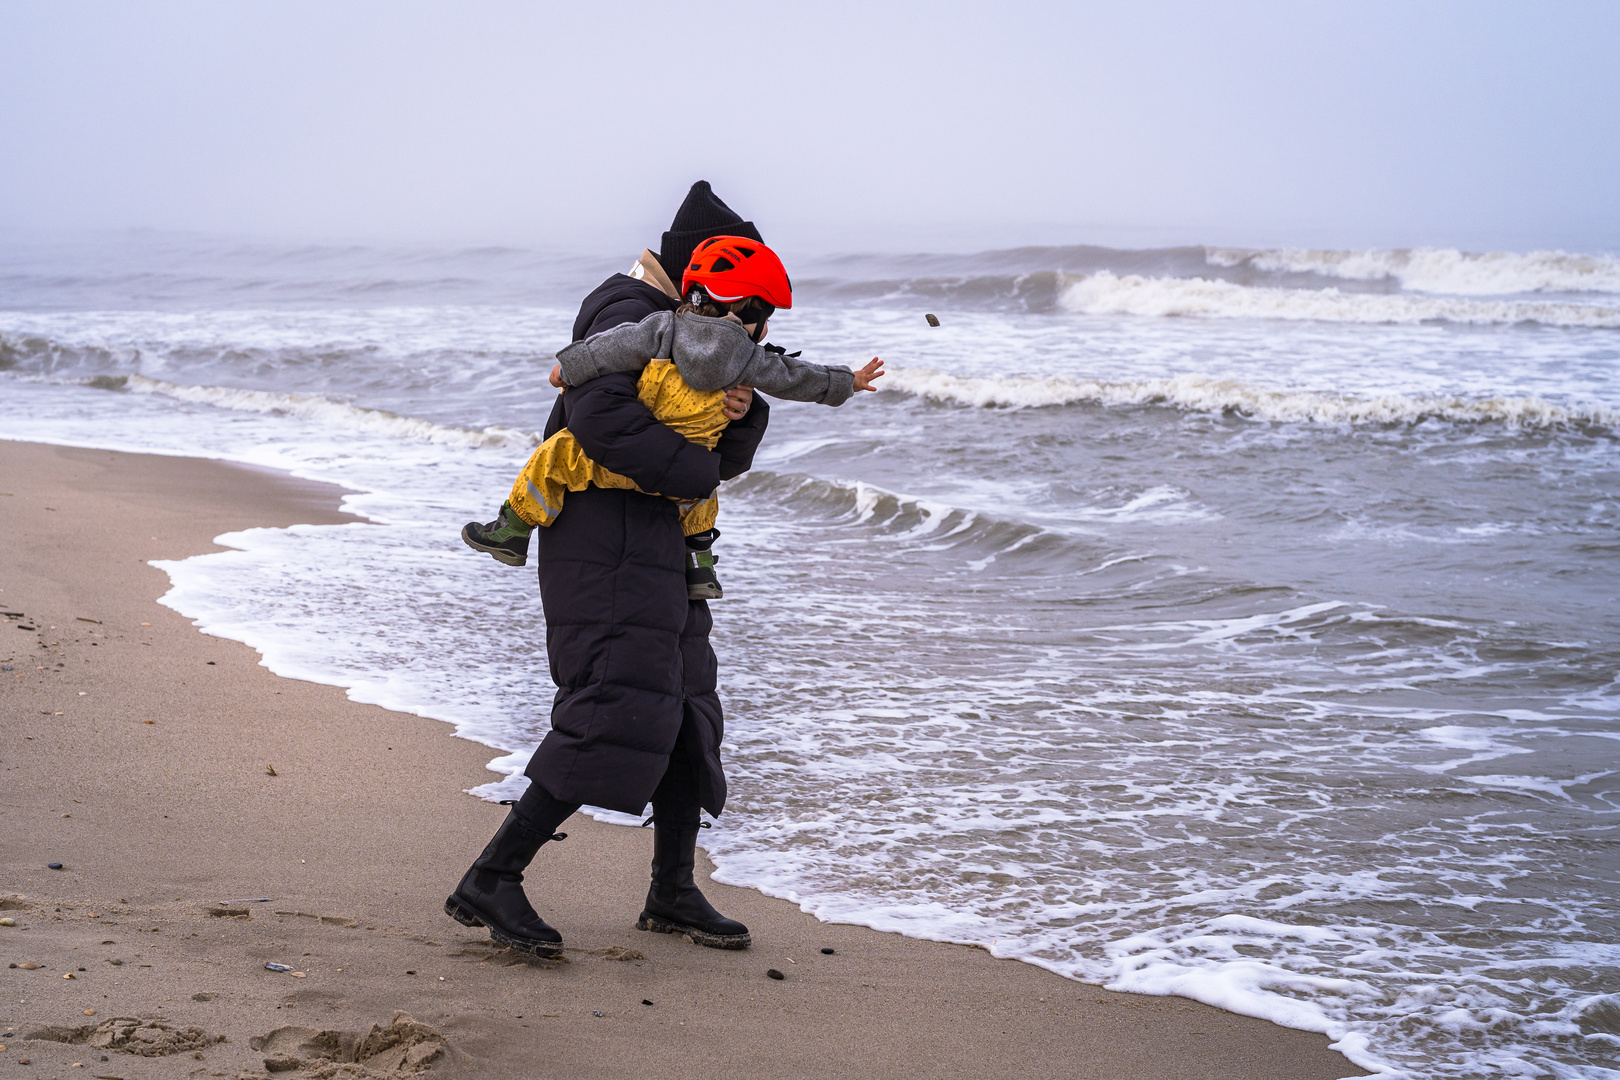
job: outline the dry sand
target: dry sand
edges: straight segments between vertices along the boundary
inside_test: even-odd
[[[547,846],[528,877],[531,899],[567,937],[566,963],[524,962],[442,915],[442,899],[505,813],[463,792],[487,779],[488,749],[452,737],[448,725],[349,702],[340,690],[271,676],[247,646],[203,635],[157,601],[168,579],[146,561],[218,550],[210,538],[246,526],[341,522],[334,489],[217,462],[0,443],[0,611],[0,682],[0,915],[17,923],[0,931],[0,1077],[395,1076],[421,1069],[440,1077],[729,1077],[1322,1078],[1359,1074],[1326,1040],[1179,999],[1110,993],[972,949],[817,922],[788,903],[700,879],[717,906],[751,926],[755,948],[731,954],[632,929],[646,885],[650,835],[574,817],[568,842]],[[267,960],[290,965],[305,977],[266,971]],[[516,678],[544,678],[541,664]]]

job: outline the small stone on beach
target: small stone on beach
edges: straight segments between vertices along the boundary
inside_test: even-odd
[[[836,951],[830,947],[824,947],[820,950],[823,955],[833,955]]]
[[[47,864],[49,869],[58,870],[64,869],[64,864],[57,862],[52,862]]]
[[[766,976],[774,980],[785,980],[785,975],[780,970],[772,968],[767,970]]]
[[[11,927],[16,925],[15,920],[9,917],[0,918],[0,926]]]
[[[937,327],[941,325],[937,316],[933,314],[926,314],[925,318],[928,324],[932,327]]]
[[[651,1006],[655,1003],[649,999],[642,999],[641,1003],[645,1006]]]

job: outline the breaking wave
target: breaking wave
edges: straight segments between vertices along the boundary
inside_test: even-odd
[[[472,447],[533,447],[541,441],[538,435],[500,426],[472,429],[440,424],[379,409],[369,409],[318,396],[212,386],[183,385],[134,374],[95,377],[85,380],[83,384],[102,389],[168,397],[179,401],[242,412],[290,416],[320,423],[324,427],[364,432],[417,441]]]
[[[1434,321],[1479,325],[1535,323],[1561,327],[1620,328],[1620,306],[1546,300],[1484,300],[1354,292],[1348,293],[1335,289],[1296,289],[1242,285],[1215,279],[1121,276],[1104,270],[1068,284],[1060,297],[1063,308],[1078,313],[1308,320],[1372,324],[1412,324]]]
[[[1453,249],[1432,248],[1350,251],[1302,249],[1259,250],[1223,248],[1207,251],[1208,264],[1222,268],[1245,267],[1264,272],[1309,273],[1355,281],[1392,280],[1413,291],[1459,295],[1505,295],[1538,292],[1577,292],[1620,293],[1620,258],[1558,251],[1469,253]]]
[[[1111,406],[1167,405],[1189,411],[1217,413],[1232,412],[1258,420],[1350,424],[1413,424],[1429,420],[1463,423],[1495,422],[1528,429],[1574,426],[1620,427],[1620,410],[1600,405],[1566,406],[1533,396],[1476,398],[1402,395],[1357,396],[1259,387],[1234,380],[1195,375],[1116,382],[1057,376],[965,377],[922,368],[890,368],[883,389],[952,404],[980,407],[1024,408],[1084,404]]]

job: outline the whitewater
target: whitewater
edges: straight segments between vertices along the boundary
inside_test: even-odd
[[[793,263],[797,305],[773,321],[772,339],[823,363],[889,362],[883,391],[837,409],[778,402],[755,469],[724,490],[720,567],[728,598],[715,605],[733,799],[705,839],[722,880],[792,900],[819,917],[964,943],[1122,991],[1179,995],[1327,1035],[1360,1067],[1392,1077],[1620,1077],[1620,596],[1620,261],[1602,253],[1047,247],[955,255],[843,254]],[[211,633],[250,643],[275,673],[345,687],[353,699],[448,721],[492,751],[486,799],[515,795],[551,700],[534,579],[465,549],[457,531],[497,507],[550,409],[549,358],[567,339],[577,298],[628,260],[506,249],[286,248],[149,237],[112,243],[17,242],[0,250],[0,437],[242,461],[344,486],[359,523],[231,533],[226,552],[161,564],[174,584],[164,601]],[[509,611],[514,632],[493,643],[482,627],[488,610]]]

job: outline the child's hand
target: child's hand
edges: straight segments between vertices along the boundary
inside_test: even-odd
[[[556,388],[561,389],[566,389],[566,385],[562,378],[562,370],[560,364],[553,366],[549,379],[550,383]]]
[[[883,363],[880,358],[874,357],[872,361],[860,369],[854,372],[854,385],[856,391],[876,391],[873,382],[884,374]]]

